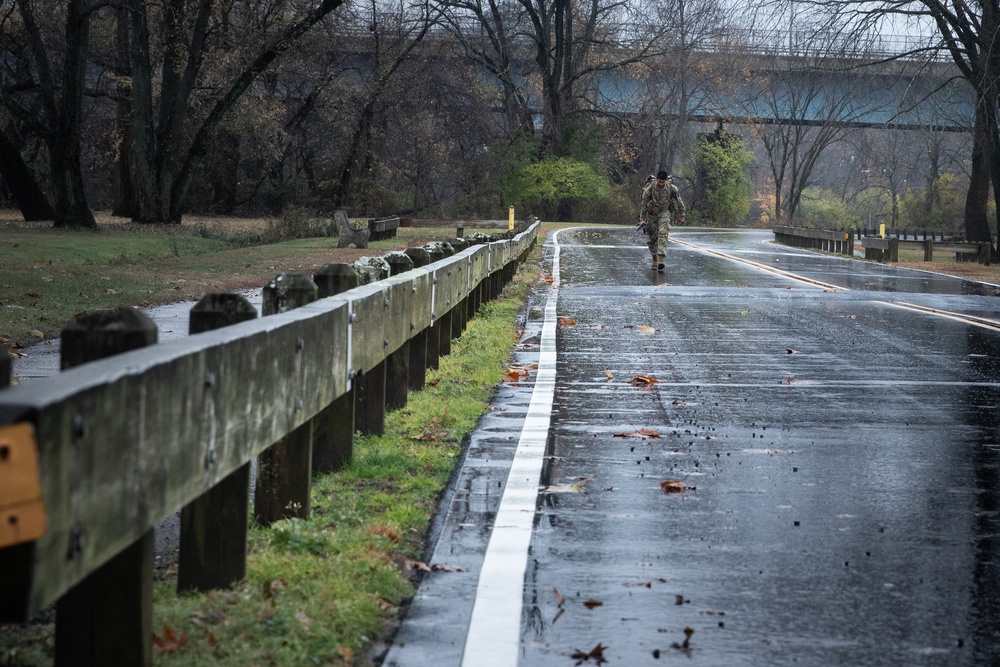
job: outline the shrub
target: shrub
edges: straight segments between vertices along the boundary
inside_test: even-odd
[[[857,226],[857,221],[843,201],[832,192],[818,187],[809,187],[804,190],[798,207],[797,214],[804,226],[825,229],[838,229]]]
[[[595,171],[591,165],[571,158],[550,157],[519,167],[505,179],[505,197],[516,209],[535,213],[543,219],[565,221],[574,219],[574,208],[582,204],[591,204],[610,196],[610,187],[606,179]]]

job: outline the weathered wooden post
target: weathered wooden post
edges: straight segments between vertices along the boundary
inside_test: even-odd
[[[481,294],[481,303],[487,303],[493,299],[496,266],[498,259],[492,245],[487,245],[487,252],[486,263],[487,267],[484,279],[481,284],[482,291]]]
[[[362,434],[371,435],[383,435],[385,426],[386,396],[386,363],[384,355],[380,361],[367,368],[354,368],[355,374],[352,380],[355,396],[355,429]],[[374,330],[381,330],[385,313],[380,309],[377,315],[369,310],[373,304],[354,302],[352,313],[357,318],[361,318],[359,331],[363,331],[367,342],[374,345],[382,342],[381,351],[385,352],[385,339]],[[389,277],[390,267],[383,258],[363,257],[354,263],[354,268],[359,274],[361,285],[372,284]]]
[[[451,278],[454,268],[450,267],[439,272],[438,295],[436,302],[436,307],[439,311],[434,326],[438,328],[438,358],[449,355],[451,351],[451,341],[453,337],[453,314],[454,303],[451,291]]]
[[[485,264],[486,259],[483,254],[478,253],[471,258],[471,263],[469,269],[474,277],[475,282],[472,286],[469,294],[467,298],[468,302],[467,311],[469,320],[478,312],[482,302],[482,293],[480,280],[482,268]]]
[[[429,365],[428,357],[429,353],[429,328],[424,328],[420,331],[415,333],[410,340],[408,383],[409,390],[416,391],[421,389],[425,386],[426,372]],[[408,248],[404,252],[412,261],[414,268],[423,267],[430,263],[430,255],[425,248]]]
[[[71,665],[150,665],[152,660],[152,602],[154,551],[154,530],[150,529],[140,539],[128,546],[65,593],[56,603],[55,664],[64,667]],[[64,370],[92,361],[157,343],[157,328],[149,317],[132,307],[116,310],[97,311],[79,318],[65,327],[61,333],[60,368]],[[74,444],[80,455],[74,457],[74,469],[67,473],[68,484],[75,486],[92,484],[93,480],[87,479],[87,462],[94,454],[93,443],[88,442],[85,423],[78,426],[79,439]],[[75,527],[71,544],[67,545],[67,558],[71,560],[86,548],[88,526]],[[133,443],[115,443],[119,455],[126,455]],[[121,479],[116,483],[129,484],[131,480]]]
[[[443,299],[436,297],[432,317],[432,323],[427,332],[427,369],[438,369],[441,348],[442,326],[440,321],[444,308],[438,303],[443,303]],[[430,258],[430,263],[436,262],[444,258],[444,250],[436,243],[431,243],[423,246]],[[435,276],[435,284],[438,278]]]
[[[257,460],[257,475],[255,491],[255,518],[263,526],[285,518],[308,518],[310,506],[312,443],[312,419],[294,430],[283,439],[260,454]],[[263,290],[263,312],[265,316],[286,312],[315,301],[318,293],[317,287],[305,274],[283,273],[276,276]],[[295,350],[287,351],[297,356],[305,342],[300,340]]]
[[[452,323],[453,319],[454,297],[450,289],[454,266],[443,270],[449,288],[441,293],[439,280],[439,291],[440,297],[436,300],[439,305],[435,327],[440,327],[438,334],[438,351],[439,357],[448,356],[451,351],[451,341],[453,337]],[[438,242],[434,244],[442,251],[444,258],[454,256],[454,248],[448,242]]]
[[[455,303],[452,309],[452,328],[451,337],[454,339],[460,338],[466,328],[469,317],[468,304],[470,303],[467,294],[459,298],[459,294],[455,296]],[[459,238],[447,239],[447,242],[459,253],[470,245],[465,239]],[[466,262],[455,265],[457,270],[464,276],[464,284],[468,284],[468,272],[470,268],[470,264],[467,260]]]
[[[410,359],[410,345],[408,341],[389,354],[386,360],[386,386],[385,407],[386,411],[396,410],[405,406],[408,399],[409,371]],[[388,253],[385,257],[391,268],[390,275],[395,276],[412,269],[414,265],[412,259],[404,253],[400,252]],[[398,321],[394,319],[386,322],[386,326],[401,327],[409,328],[409,322],[402,320]],[[408,330],[403,338],[408,338]]]
[[[353,438],[355,427],[355,393],[353,389],[336,399],[314,419],[312,465],[314,472],[331,472],[341,469],[350,462],[353,456]],[[313,281],[317,285],[319,298],[330,297],[357,287],[360,279],[353,266],[346,263],[327,263],[314,272]]]
[[[227,476],[194,501],[182,508],[181,517],[177,587],[178,592],[226,588],[245,578],[247,547],[247,520],[249,509],[249,492],[251,465],[247,463]],[[257,318],[257,311],[247,299],[237,294],[213,293],[205,295],[192,309],[189,318],[189,333],[193,335]],[[215,400],[211,393],[219,383],[226,380],[211,374],[205,377],[206,401]],[[216,451],[208,451],[205,457],[205,469],[215,465]]]
[[[386,359],[371,368],[357,374],[352,382],[355,389],[355,427],[358,432],[367,435],[384,435],[385,427],[386,395]]]

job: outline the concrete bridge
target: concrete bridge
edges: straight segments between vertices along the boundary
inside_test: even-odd
[[[692,121],[708,122],[822,125],[958,132],[971,132],[974,114],[974,96],[971,86],[961,79],[958,69],[950,62],[918,62],[905,60],[875,63],[872,59],[797,55],[742,54],[738,73],[726,73],[734,58],[734,53],[694,53],[692,57],[700,71],[719,72],[715,77],[688,73],[658,80],[633,76],[621,70],[608,71],[596,78],[590,90],[592,109],[622,114],[639,114],[650,99],[667,98],[664,115],[683,116]],[[684,109],[675,100],[680,96],[673,91],[682,92],[687,101]]]

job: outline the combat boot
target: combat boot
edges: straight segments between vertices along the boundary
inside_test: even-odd
[[[665,255],[657,255],[655,262],[656,268],[659,272],[663,272],[665,268]]]
[[[651,267],[650,268],[655,272],[658,268],[658,258],[656,255],[652,255]]]

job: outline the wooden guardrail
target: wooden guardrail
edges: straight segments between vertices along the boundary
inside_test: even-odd
[[[981,264],[989,265],[991,261],[991,244],[987,242],[979,243],[931,240],[904,240],[892,237],[883,238],[877,237],[863,237],[860,242],[865,251],[865,258],[876,261],[885,262],[899,262],[898,254],[900,248],[906,249],[923,250],[923,261],[931,262],[935,252],[955,253],[956,258],[974,256],[975,261]]]
[[[923,241],[927,240],[938,241],[951,241],[962,242],[964,237],[956,232],[939,229],[913,228],[887,227],[884,229],[886,238],[895,238],[902,240]],[[857,229],[857,237],[881,237],[880,228],[866,227]]]
[[[509,221],[503,220],[454,219],[425,219],[403,218],[400,222],[400,226],[404,227],[427,228],[456,228],[456,237],[463,238],[466,229],[479,229],[502,230],[508,228]]]
[[[989,264],[991,257],[991,244],[956,241],[929,230],[895,230],[885,238],[878,236],[862,236],[860,240],[866,259],[884,262],[898,262],[899,248],[924,250],[924,261],[933,261],[934,252],[956,253],[956,259],[972,255],[981,264]],[[855,230],[820,230],[791,226],[775,226],[773,230],[776,242],[796,247],[814,248],[853,256]],[[913,240],[908,240],[908,236],[913,236]]]
[[[124,319],[102,311],[72,325],[82,344],[63,336],[63,369],[58,375],[0,390],[0,518],[6,528],[0,534],[0,622],[21,622],[57,600],[56,664],[149,665],[151,660],[153,527],[182,508],[178,586],[183,589],[224,587],[244,576],[246,539],[225,529],[247,525],[248,466],[256,457],[258,469],[253,511],[260,522],[307,515],[311,470],[334,469],[350,458],[354,431],[377,433],[384,427],[384,411],[405,403],[407,389],[421,387],[426,369],[434,367],[482,303],[497,296],[536,242],[537,225],[489,237],[456,253],[451,245],[439,243],[387,255],[373,271],[329,263],[313,275],[279,274],[264,290],[264,318],[235,295],[207,295],[192,312],[192,336],[158,345],[150,320],[135,309],[123,309]],[[394,274],[366,284],[359,284],[386,267]],[[41,533],[26,530],[41,510]],[[0,369],[0,387],[9,381],[9,363]],[[131,350],[96,360],[114,348]],[[235,553],[220,558],[219,548]]]
[[[853,255],[854,245],[854,237],[853,230],[838,230],[834,231],[810,229],[802,227],[778,225],[773,228],[775,239],[778,243],[795,247],[812,248],[849,255]]]

